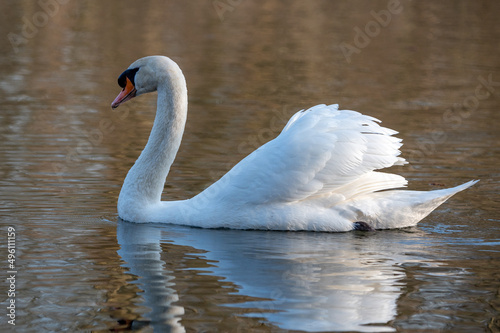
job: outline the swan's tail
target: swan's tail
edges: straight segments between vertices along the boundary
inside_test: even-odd
[[[373,193],[368,196],[362,196],[351,200],[347,203],[348,209],[356,213],[355,221],[362,221],[367,223],[372,227],[376,229],[380,229],[399,228],[413,226],[432,212],[436,208],[453,195],[475,184],[479,180],[473,180],[452,188],[430,191],[417,191],[397,190]]]

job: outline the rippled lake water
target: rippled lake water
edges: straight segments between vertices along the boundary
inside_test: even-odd
[[[194,332],[345,331],[374,332],[500,332],[500,221],[499,217],[500,107],[500,4],[496,1],[182,1],[46,1],[5,1],[0,4],[0,136],[0,207],[2,272],[0,330],[25,332],[88,331]],[[431,190],[481,178],[478,184],[452,198],[414,228],[373,232],[328,233],[209,230],[170,225],[140,225],[119,221],[115,205],[123,179],[146,142],[154,118],[155,96],[142,96],[112,112],[110,104],[118,92],[117,77],[135,58],[162,53],[177,61],[187,77],[190,103],[188,121],[179,154],[168,178],[163,199],[187,199],[210,185],[252,150],[275,136],[290,116],[298,110],[320,103],[338,103],[344,108],[357,110],[383,120],[384,125],[398,130],[405,144],[401,150],[411,164],[391,170],[408,178],[410,189]],[[15,300],[15,326],[9,325],[10,303]],[[8,248],[15,248],[15,258],[8,262]],[[7,241],[13,231],[16,240]]]

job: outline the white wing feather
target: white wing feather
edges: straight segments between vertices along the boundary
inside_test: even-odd
[[[392,136],[398,132],[380,126],[377,119],[349,110],[338,110],[338,105],[318,105],[307,110],[300,111],[291,118],[279,136],[262,146],[239,163],[222,178],[205,191],[207,195],[225,195],[218,199],[255,204],[278,203],[290,203],[295,201],[316,200],[327,201],[327,206],[358,195],[386,189],[405,186],[407,181],[401,176],[377,172],[374,170],[407,163],[400,155],[401,140]]]

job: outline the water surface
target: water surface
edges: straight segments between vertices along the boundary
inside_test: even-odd
[[[16,329],[23,332],[136,330],[145,332],[182,331],[259,332],[278,331],[441,331],[460,332],[500,330],[500,264],[499,188],[500,26],[497,21],[499,6],[496,1],[401,1],[398,8],[389,8],[387,1],[264,1],[221,1],[230,7],[217,7],[217,1],[164,2],[70,1],[47,9],[31,1],[7,1],[2,4],[0,55],[0,183],[0,215],[3,256],[7,259],[7,226],[16,228]],[[293,112],[320,103],[338,103],[344,108],[357,110],[383,120],[385,126],[397,129],[404,140],[403,155],[411,164],[390,170],[406,176],[412,189],[431,190],[481,178],[481,182],[450,200],[414,228],[370,233],[327,233],[208,230],[166,225],[136,225],[117,220],[116,201],[124,177],[146,142],[154,118],[155,96],[143,96],[112,111],[109,105],[119,91],[115,79],[135,58],[162,53],[177,61],[187,77],[190,106],[183,143],[165,186],[164,200],[190,198],[211,184],[251,151],[275,136]],[[10,328],[4,310],[0,317],[1,329]],[[2,309],[8,304],[6,283],[2,292]],[[343,49],[347,44],[358,50],[347,56]],[[7,277],[7,262],[3,259],[3,275]],[[364,39],[356,34],[371,29]]]

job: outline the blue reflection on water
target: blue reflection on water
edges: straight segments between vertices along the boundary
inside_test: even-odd
[[[175,281],[162,260],[160,243],[166,242],[207,251],[202,255],[213,265],[202,270],[206,274],[223,277],[238,286],[240,294],[262,299],[237,305],[258,310],[248,315],[263,318],[284,329],[294,329],[312,331],[333,330],[390,331],[395,330],[386,324],[396,316],[397,299],[405,285],[402,281],[405,277],[404,263],[432,264],[432,260],[421,251],[424,240],[418,235],[422,231],[391,231],[376,233],[351,233],[331,234],[327,233],[218,230],[210,230],[171,225],[137,224],[120,221],[118,227],[118,241],[121,247],[120,254],[132,274],[140,277],[138,281],[144,291],[144,305],[152,309],[149,315],[153,322],[161,323],[175,330],[183,331],[182,324],[179,320],[184,312],[183,308],[174,304],[179,298],[173,286]]]

